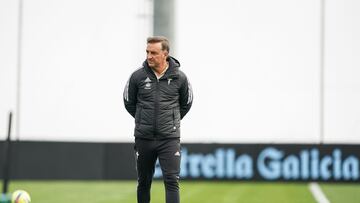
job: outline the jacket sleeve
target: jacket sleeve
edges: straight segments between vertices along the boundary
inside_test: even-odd
[[[134,80],[134,76],[132,75],[127,82],[123,95],[124,103],[126,110],[135,118],[137,99],[137,94],[138,90],[137,89],[137,85],[135,81]]]
[[[193,94],[191,85],[184,73],[183,75],[184,76],[183,81],[183,82],[180,88],[180,109],[181,119],[187,114],[190,109],[192,105],[193,99]]]

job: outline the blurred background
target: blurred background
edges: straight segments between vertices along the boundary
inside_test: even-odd
[[[153,35],[165,35],[171,41],[171,55],[179,60],[193,87],[194,101],[191,111],[182,121],[182,143],[181,180],[236,180],[249,182],[184,182],[181,189],[183,201],[191,203],[280,202],[359,202],[360,195],[360,68],[360,1],[354,0],[120,0],[0,0],[0,167],[0,178],[5,179],[17,179],[10,184],[10,191],[21,188],[27,190],[36,202],[104,202],[136,202],[136,176],[133,146],[134,119],[125,111],[122,95],[125,85],[132,72],[141,66],[146,56],[146,38]],[[153,189],[155,202],[164,202],[163,186],[155,181]],[[330,201],[317,200],[319,185],[307,184],[314,181],[320,183]],[[11,143],[6,142],[8,131],[8,113],[13,112]],[[156,165],[155,178],[161,178],[160,166]],[[96,182],[100,180],[122,180],[118,182]],[[77,180],[98,180],[94,182],[83,182]],[[291,184],[283,183],[289,181],[302,183]],[[340,182],[351,182],[356,184],[340,184]]]
[[[156,0],[101,0],[31,0],[23,1],[19,8],[19,1],[1,0],[0,5],[0,96],[0,139],[4,139],[7,127],[7,115],[10,109],[15,112],[14,139],[21,140],[77,141],[96,142],[131,142],[133,138],[133,119],[123,108],[122,93],[127,80],[131,73],[140,66],[145,59],[146,38],[154,34],[167,35],[171,40],[171,54],[180,61],[182,70],[188,75],[194,90],[194,103],[192,111],[182,122],[182,141],[189,142],[322,143],[360,143],[360,2],[353,0],[301,0],[264,0],[246,1],[234,0],[158,1],[158,18],[166,23],[154,24],[154,7]],[[161,13],[161,9],[169,11]]]
[[[309,176],[302,172],[302,176],[291,176],[291,180],[315,180],[352,181],[359,182],[360,108],[360,1],[354,0],[169,0],[0,0],[0,140],[5,141],[7,133],[9,110],[14,112],[12,140],[24,151],[18,152],[13,174],[14,178],[127,179],[134,179],[132,149],[134,121],[124,108],[122,94],[130,74],[139,67],[145,59],[146,37],[154,35],[163,35],[169,37],[171,44],[171,55],[179,60],[193,87],[194,101],[192,109],[182,121],[182,139],[189,159],[183,163],[191,164],[191,154],[204,153],[202,158],[212,154],[220,163],[220,148],[224,154],[249,155],[254,161],[269,147],[274,147],[285,155],[278,159],[286,162],[286,156],[292,155],[322,162],[323,158],[332,158],[331,162],[324,162],[323,170],[330,168],[332,175]],[[278,180],[288,180],[282,175],[274,179],[267,178],[254,166],[254,175],[249,179]],[[208,178],[200,166],[199,176],[189,174],[189,178]],[[336,169],[341,158],[342,174],[340,178]],[[48,165],[29,166],[40,159]],[[33,173],[22,171],[20,166],[31,168]],[[290,171],[294,168],[301,170],[296,164],[290,164]],[[132,162],[123,169],[124,160]],[[82,167],[89,169],[88,173],[83,173]],[[209,178],[221,178],[221,173]]]

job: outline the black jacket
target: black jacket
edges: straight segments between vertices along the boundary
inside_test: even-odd
[[[169,67],[163,76],[158,80],[152,70],[145,61],[142,67],[135,71],[131,76],[125,88],[124,95],[124,103],[127,110],[135,119],[135,137],[150,139],[156,139],[175,138],[180,137],[180,121],[187,113],[190,109],[192,104],[192,90],[185,74],[179,70],[180,64],[174,57],[168,57]]]

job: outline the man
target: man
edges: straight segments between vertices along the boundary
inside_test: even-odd
[[[147,47],[146,49],[147,57],[142,67],[135,71],[131,76],[125,88],[124,95],[124,103],[127,110],[135,119],[135,146],[136,162],[138,179],[137,194],[138,203],[150,203],[150,190],[156,162],[158,158],[162,170],[166,193],[166,203],[179,203],[179,188],[180,158],[180,121],[187,113],[190,109],[192,104],[192,90],[185,74],[179,70],[180,64],[177,60],[169,55],[169,41],[164,37],[156,36],[147,38]]]

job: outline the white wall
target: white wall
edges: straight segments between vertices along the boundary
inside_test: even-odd
[[[7,133],[8,127],[8,114],[10,110],[15,108],[16,103],[16,99],[17,71],[16,73],[17,65],[17,32],[18,9],[16,1],[6,0],[8,1],[0,1],[0,140],[5,139]]]
[[[319,19],[320,4],[314,0],[300,1],[278,0],[268,1],[264,0],[250,1],[225,0],[220,4],[216,1],[203,0],[194,2],[184,1],[179,1],[178,32],[178,52],[185,69],[193,81],[195,95],[194,99],[195,103],[190,121],[185,124],[190,127],[185,129],[184,137],[198,141],[205,140],[209,141],[244,142],[317,142],[319,137]]]
[[[326,87],[325,96],[325,142],[339,142],[360,143],[360,1],[356,0],[338,0],[336,1],[328,1],[327,6],[326,42],[325,63],[325,83]]]
[[[227,0],[221,1],[209,0],[177,1],[176,23],[176,55],[192,83],[195,95],[193,108],[182,124],[182,138],[184,142],[288,142],[319,143],[320,136],[320,1],[304,0],[261,0],[249,1]],[[114,141],[132,141],[134,122],[124,109],[122,99],[123,88],[131,72],[140,66],[145,56],[145,39],[151,32],[151,8],[149,0],[126,1],[102,0],[33,0],[24,2],[24,17],[22,55],[20,122],[17,137],[23,140]],[[354,0],[333,0],[326,4],[325,76],[325,142],[360,142],[360,107],[359,58],[360,54],[359,15],[360,5]],[[17,4],[10,0],[4,0],[0,6],[0,42],[5,44],[0,46],[0,60],[0,92],[1,96],[0,111],[0,139],[4,138],[7,123],[6,118],[8,109],[16,107],[16,88]]]
[[[88,0],[67,1],[49,0],[24,1],[24,14],[21,84],[21,104],[19,137],[23,140],[63,140],[116,141],[132,139],[133,120],[129,117],[123,107],[122,98],[123,87],[132,71],[140,65],[145,56],[144,45],[149,34],[151,27],[145,18],[146,8],[139,4],[144,1]],[[6,86],[7,94],[16,94],[15,84]],[[13,74],[16,69],[15,65],[7,67],[6,78]],[[6,111],[15,105],[8,105],[1,103],[2,112]],[[1,23],[1,30],[7,30],[6,23]],[[6,61],[1,64],[1,72],[5,70]],[[16,36],[18,30],[13,28],[11,35]],[[5,41],[13,38],[5,36],[0,39]],[[14,50],[14,43],[6,43]],[[3,2],[9,7],[12,1]],[[2,129],[6,122],[2,119],[1,125]],[[11,62],[16,62],[16,58],[12,56]],[[9,19],[10,14],[1,19]],[[16,18],[13,24],[16,28],[17,23]],[[17,15],[15,9],[11,15]],[[4,52],[3,56],[10,56]],[[7,90],[10,86],[13,90]]]

